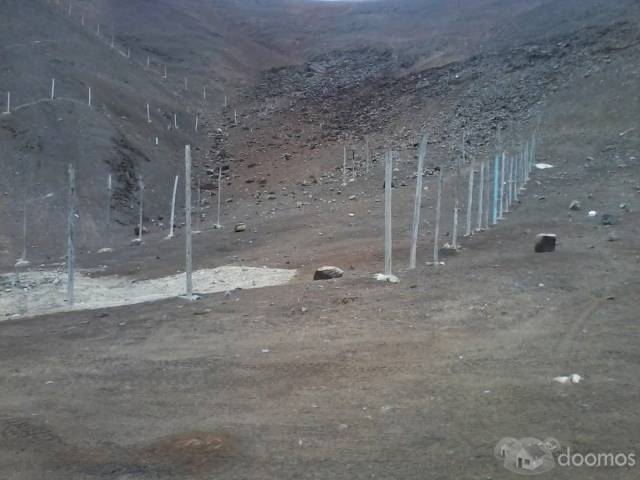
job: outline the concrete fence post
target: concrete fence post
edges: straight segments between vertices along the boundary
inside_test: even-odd
[[[51,82],[51,90],[50,97],[51,101],[53,101],[55,97],[55,77]]]
[[[191,198],[191,150],[190,145],[185,145],[185,199],[186,217],[185,222],[186,226],[185,251],[185,266],[186,288],[186,295],[188,300],[193,300],[192,263],[192,222],[191,215],[192,211]]]
[[[472,225],[473,203],[474,184],[475,166],[475,159],[472,158],[469,172],[468,189],[468,193],[466,209],[466,221],[465,236],[470,237],[472,234]]]
[[[416,179],[416,188],[414,202],[414,207],[410,250],[409,269],[415,269],[416,267],[417,244],[420,224],[420,217],[422,202],[423,176],[423,167],[426,155],[427,143],[427,138],[424,134],[419,149],[417,170]]]
[[[433,264],[436,268],[439,264],[439,238],[440,234],[441,212],[442,197],[443,181],[443,169],[441,168],[438,174],[437,183],[436,217],[435,222],[434,234],[433,257]]]
[[[76,193],[75,178],[75,170],[72,164],[68,165],[68,201],[67,250],[67,299],[68,305],[73,306],[75,302],[75,286],[74,282],[75,258],[75,248],[74,244],[75,240],[75,197]]]
[[[385,158],[385,214],[384,257],[384,273],[387,277],[392,275],[392,181],[393,161],[392,152],[388,151]]]
[[[476,231],[480,232],[483,228],[483,222],[484,194],[485,172],[485,160],[480,163],[479,181],[478,184],[479,188],[478,193],[478,201],[477,220]]]

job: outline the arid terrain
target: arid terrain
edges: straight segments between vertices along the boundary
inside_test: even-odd
[[[640,332],[637,314],[640,295],[640,7],[635,1],[455,0],[357,2],[150,0],[7,1],[0,3],[0,111],[5,112],[4,92],[11,91],[12,110],[0,118],[0,304],[0,360],[0,480],[326,479],[518,479],[494,457],[494,446],[504,437],[554,438],[574,453],[640,453]],[[84,277],[133,292],[185,271],[184,144],[192,144],[194,203],[194,268],[251,267],[296,270],[290,282],[263,288],[215,288],[193,303],[180,297],[116,307],[44,314],[27,308],[45,303],[37,280],[55,272],[65,281],[68,163],[74,163],[78,176],[76,265]],[[432,266],[437,170],[445,175],[439,245],[451,242],[457,164],[465,133],[461,188],[465,192],[470,162],[490,161],[503,150],[512,156],[536,135],[536,160],[553,168],[535,169],[512,212],[490,229],[463,238],[466,196],[462,195],[460,250]],[[384,205],[383,154],[395,151],[393,179],[393,271],[400,283],[377,282],[373,275],[383,271]],[[416,270],[407,269],[418,148],[423,132],[428,137]],[[541,479],[637,479],[640,467],[557,466]],[[173,176],[180,175],[175,238],[167,239]],[[139,179],[145,181],[143,243],[131,243],[138,222]],[[556,252],[534,253],[536,233],[557,234]],[[313,281],[315,269],[330,264],[345,270],[342,278]],[[350,181],[343,185],[343,151],[347,148]],[[64,282],[47,290],[63,304]],[[115,182],[113,200],[107,204],[107,175]],[[29,266],[14,266],[25,248]],[[56,78],[56,99],[48,99],[51,79]],[[553,381],[575,373],[580,383]],[[214,228],[220,199],[222,228]],[[372,166],[365,170],[367,144]]]

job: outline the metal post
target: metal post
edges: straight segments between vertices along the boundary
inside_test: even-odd
[[[173,238],[174,236],[175,212],[175,208],[177,189],[179,178],[176,174],[174,181],[172,197],[171,205],[170,226],[170,230],[168,238]]]
[[[167,78],[167,68],[166,63],[164,66],[164,70],[163,79],[166,80]]]
[[[88,87],[88,104],[89,108],[92,108],[92,92],[91,87]]]
[[[365,138],[365,163],[366,175],[368,176],[370,168],[370,157],[369,142],[368,138]]]
[[[7,92],[7,102],[6,111],[5,113],[9,114],[11,111],[11,93],[9,92]]]
[[[68,305],[73,306],[75,302],[74,281],[75,255],[74,242],[75,238],[75,171],[73,165],[69,163],[68,170],[69,189],[68,192],[68,231],[67,266],[68,279],[67,280],[67,299]]]
[[[347,153],[346,146],[347,145],[343,146],[343,166],[342,171],[343,177],[342,186],[346,186],[347,184],[347,172],[346,174],[347,166],[346,168],[347,162]]]
[[[217,228],[221,228],[221,196],[222,189],[221,191],[222,185],[222,168],[220,165],[219,170],[218,180],[217,203],[217,221],[216,226]]]
[[[436,216],[435,225],[434,235],[433,258],[433,264],[436,268],[439,264],[439,236],[440,232],[441,210],[442,195],[443,181],[443,172],[442,167],[438,173],[437,186]]]
[[[152,123],[150,115],[150,106],[148,102],[146,105],[147,123]]]
[[[189,300],[193,300],[192,267],[192,244],[191,195],[191,152],[190,145],[185,145],[185,199],[186,217],[185,221],[186,227],[186,241],[185,245],[186,263],[185,274],[186,272],[186,295]]]
[[[419,230],[420,220],[423,177],[423,167],[426,154],[427,144],[427,138],[424,134],[419,149],[416,182],[416,187],[414,203],[414,207],[410,253],[409,268],[412,269],[416,268],[416,263],[417,243]]]
[[[139,224],[138,241],[141,242],[143,233],[143,201],[144,185],[143,180],[141,175],[138,180],[139,186]]]
[[[514,157],[510,156],[507,160],[508,164],[507,183],[507,192],[505,204],[505,213],[509,213],[511,205],[512,200],[513,188],[513,173]]]
[[[106,214],[106,240],[108,245],[110,239],[110,234],[111,212],[112,190],[112,178],[111,174],[108,174],[107,183],[107,191]]]
[[[392,182],[393,160],[391,151],[388,151],[385,158],[385,233],[384,237],[385,243],[384,248],[384,274],[388,276],[392,275],[392,204]]]
[[[51,93],[50,97],[51,101],[53,101],[55,97],[55,78],[53,78],[51,84]]]
[[[500,188],[499,211],[499,218],[500,220],[504,218],[503,215],[505,210],[504,207],[504,193],[505,179],[506,159],[506,155],[503,151],[501,161],[500,184]]]
[[[195,132],[198,132],[198,128],[199,118],[198,114],[196,114],[195,119],[195,126],[194,128]]]
[[[480,168],[478,199],[478,205],[477,222],[476,231],[482,231],[483,227],[483,219],[484,197],[485,169],[485,161],[480,162]]]
[[[497,223],[499,210],[499,182],[500,156],[496,155],[494,162],[493,185],[493,193],[492,216],[492,224],[494,225]]]
[[[484,195],[484,214],[483,225],[484,229],[489,229],[490,220],[489,222],[490,213],[489,215],[491,201],[490,203],[491,195],[491,160],[488,160],[486,167],[486,175]]]
[[[178,129],[177,118],[177,114],[174,114],[174,128],[177,129]]]
[[[465,236],[470,237],[472,234],[472,224],[473,202],[474,179],[475,169],[475,161],[476,160],[472,159],[470,167],[469,175],[468,188],[468,193],[466,211],[466,225]]]
[[[196,194],[197,198],[197,210],[196,208],[197,216],[197,230],[201,232],[201,220],[202,216],[201,211],[201,195],[200,180],[199,175],[196,180],[197,180],[197,190]]]
[[[206,86],[203,86],[203,99],[205,102],[207,98],[206,93]]]

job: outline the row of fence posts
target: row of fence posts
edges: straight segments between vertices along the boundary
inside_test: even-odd
[[[530,141],[525,142],[515,154],[508,156],[506,152],[498,153],[492,161],[482,161],[477,172],[475,159],[471,159],[468,180],[468,185],[465,226],[465,237],[471,237],[474,231],[473,226],[474,213],[476,217],[475,233],[485,230],[501,221],[519,199],[528,182],[535,163],[537,140],[535,132]],[[427,154],[427,136],[423,135],[419,147],[416,180],[416,186],[409,252],[409,269],[416,269],[417,247],[421,218],[424,164]],[[384,210],[385,225],[384,234],[384,276],[388,279],[392,277],[392,197],[393,153],[390,149],[385,155]],[[440,235],[442,215],[442,199],[444,184],[444,168],[437,169],[435,217],[433,237],[433,265],[437,267],[440,263]],[[457,238],[458,233],[460,164],[457,160],[455,176],[452,241],[451,249],[459,249]],[[466,140],[463,136],[462,162],[466,155],[464,145]],[[476,172],[479,176],[476,189]],[[489,174],[493,166],[493,175]],[[488,216],[491,208],[491,220]]]
[[[75,224],[77,215],[76,208],[76,178],[73,164],[68,165],[68,200],[67,251],[67,304],[73,306],[75,302]],[[185,164],[185,278],[185,298],[193,301],[196,297],[193,293],[192,266],[192,236],[193,232],[192,223],[192,194],[191,190],[192,168],[191,145],[186,145],[184,150]],[[170,233],[166,238],[174,238],[175,209],[176,198],[179,176],[174,177],[171,205]],[[139,217],[137,243],[142,241],[143,227],[143,196],[144,184],[140,177],[139,182]],[[110,238],[110,228],[112,189],[112,176],[108,175],[107,185],[108,199],[106,215],[107,219],[106,234],[107,242]],[[222,168],[220,167],[218,177],[218,185],[217,220],[214,228],[221,228],[221,200],[220,202],[222,175]],[[197,198],[200,199],[199,184]],[[200,216],[200,207],[198,207],[198,215]]]

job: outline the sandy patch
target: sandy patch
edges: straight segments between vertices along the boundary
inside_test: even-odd
[[[69,306],[66,301],[66,273],[62,271],[31,271],[7,274],[0,276],[0,320],[11,318],[32,316],[63,311],[96,309],[148,302],[179,296],[185,294],[185,277],[184,273],[154,279],[138,280],[124,276],[102,276],[93,278],[85,272],[78,271],[75,278],[75,305]],[[234,290],[238,288],[248,289],[279,285],[290,282],[297,270],[231,266],[223,266],[218,268],[193,271],[194,293],[204,294]]]

